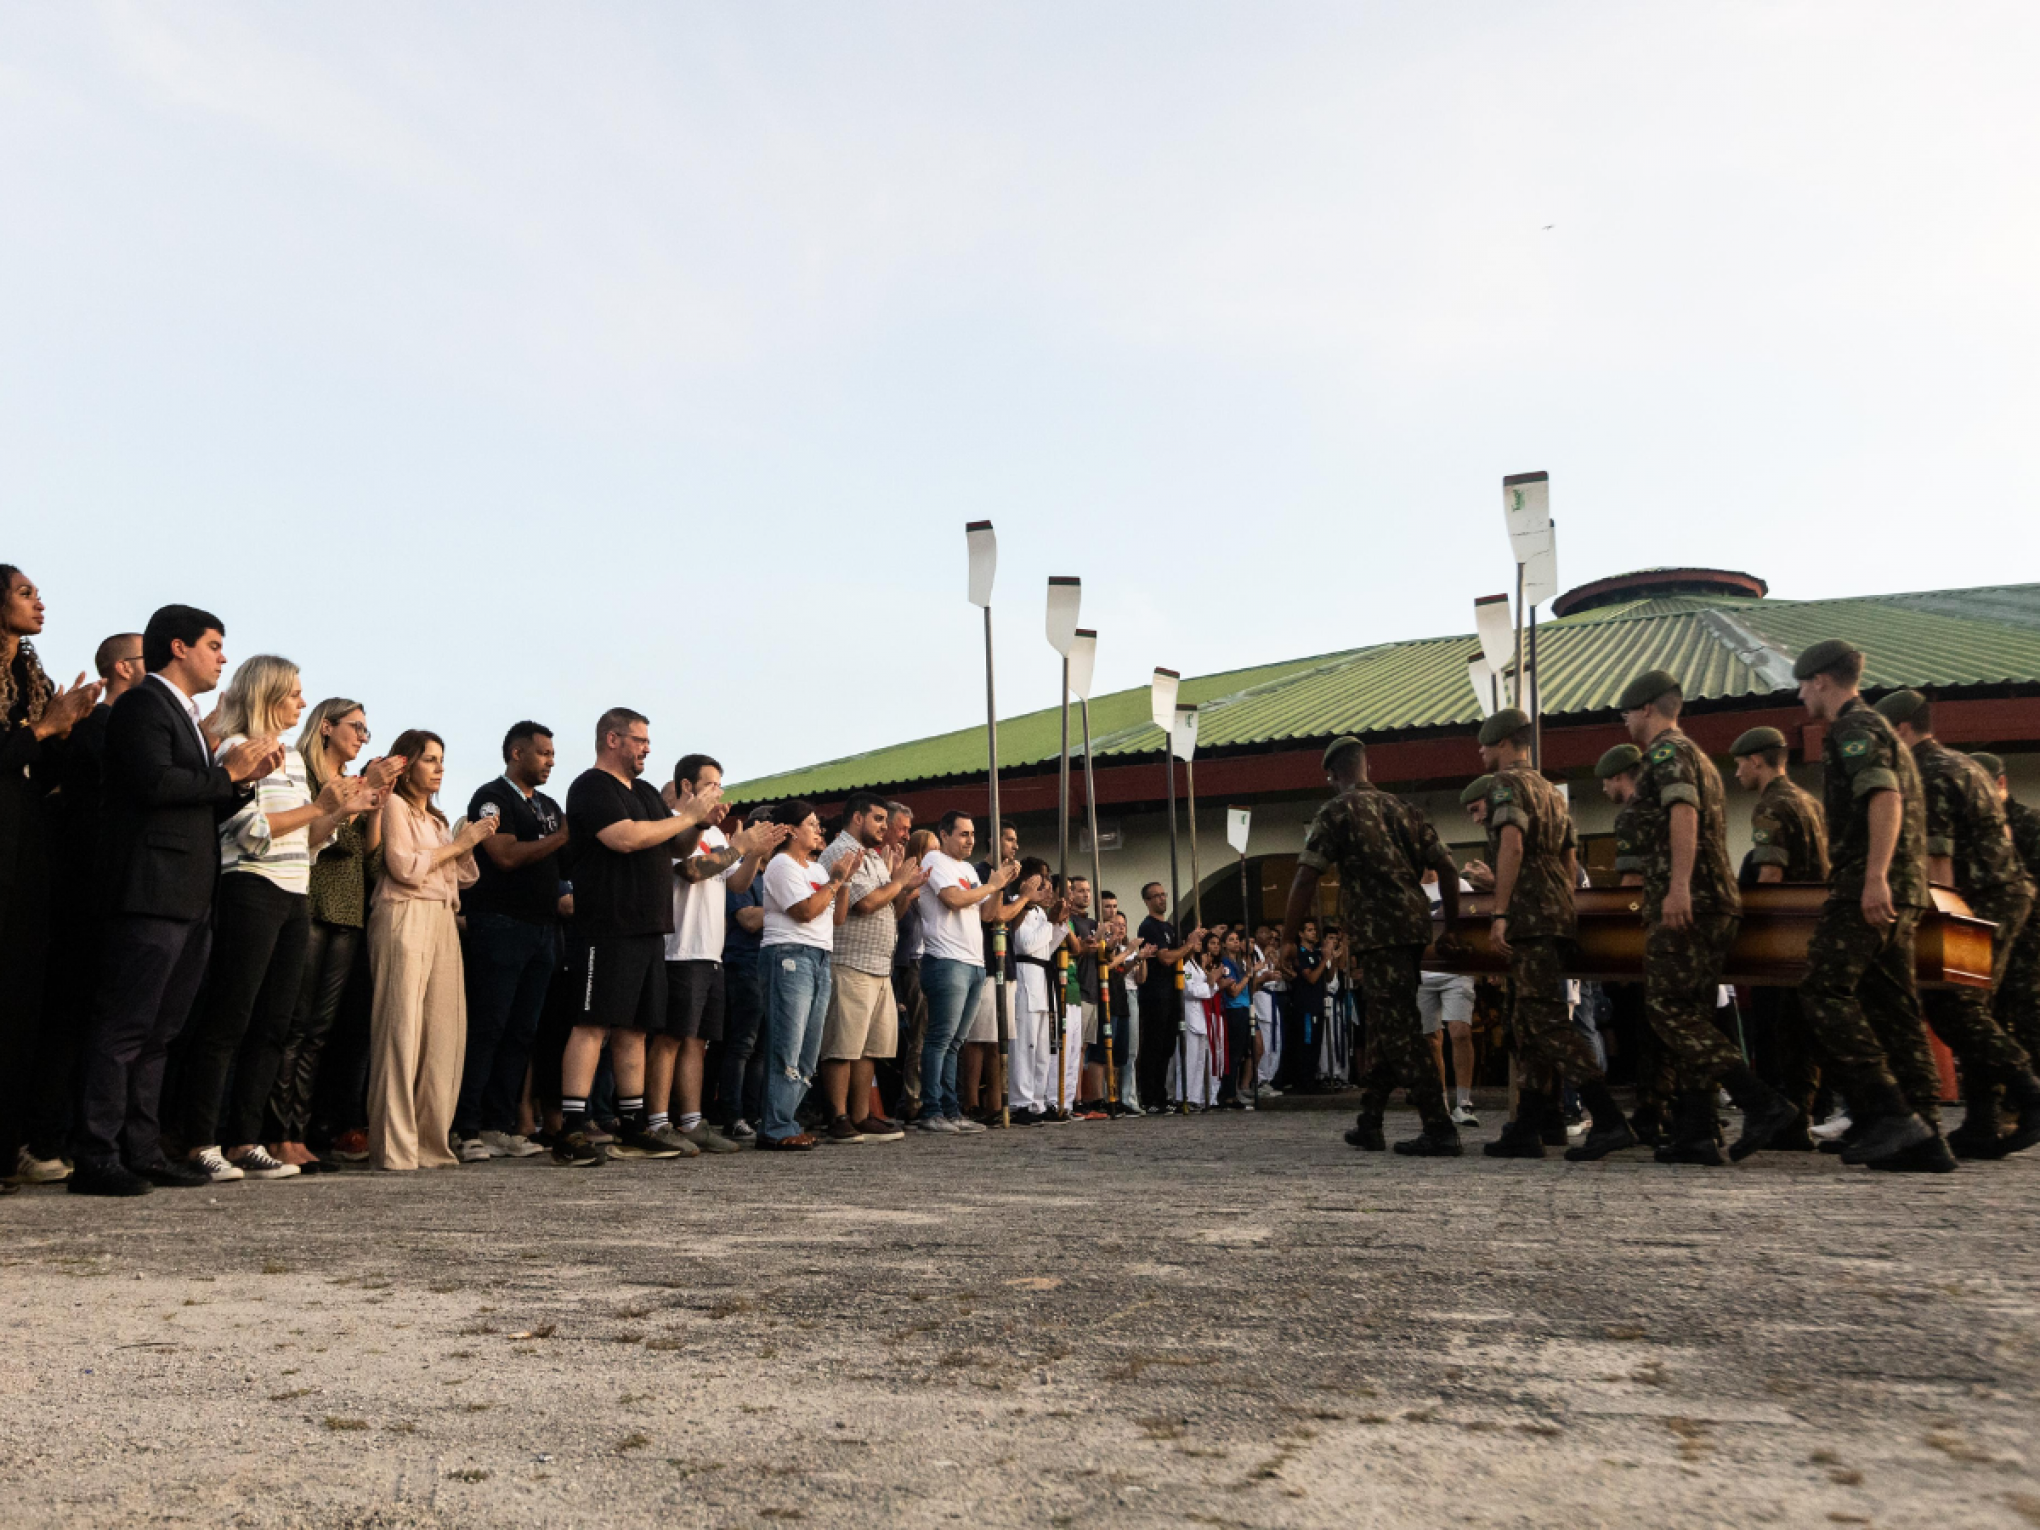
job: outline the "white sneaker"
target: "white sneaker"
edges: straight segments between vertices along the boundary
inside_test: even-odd
[[[455,1154],[462,1163],[474,1163],[488,1161],[498,1155],[479,1137],[457,1138],[453,1144]]]
[[[959,1134],[974,1134],[986,1132],[987,1128],[981,1123],[969,1117],[952,1117],[947,1119],[952,1130]]]
[[[302,1172],[297,1164],[283,1162],[273,1157],[260,1144],[249,1148],[235,1163],[242,1175],[252,1179],[278,1179],[297,1176]]]
[[[925,1133],[938,1134],[958,1134],[959,1127],[948,1118],[932,1115],[924,1115],[915,1123],[918,1130]]]
[[[70,1176],[73,1169],[60,1158],[41,1160],[34,1157],[25,1145],[18,1150],[14,1179],[22,1184],[44,1184],[61,1182]]]
[[[1814,1139],[1822,1141],[1833,1140],[1842,1136],[1852,1124],[1848,1115],[1836,1114],[1825,1121],[1809,1128],[1809,1133]]]
[[[723,1134],[730,1140],[740,1144],[755,1143],[757,1135],[755,1128],[745,1119],[737,1118]]]
[[[1450,1119],[1457,1126],[1479,1127],[1480,1123],[1478,1116],[1469,1104],[1459,1104],[1452,1110]]]
[[[543,1155],[546,1150],[521,1134],[486,1130],[481,1133],[481,1141],[498,1157],[522,1159]]]
[[[1280,1097],[1281,1092],[1270,1083],[1261,1083],[1256,1090],[1256,1098],[1263,1100],[1271,1099]]]
[[[246,1176],[243,1168],[228,1162],[217,1145],[198,1149],[191,1161],[205,1171],[215,1184],[241,1180]]]

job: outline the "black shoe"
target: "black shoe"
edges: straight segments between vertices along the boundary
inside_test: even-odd
[[[583,1131],[563,1131],[555,1135],[552,1147],[552,1160],[556,1166],[579,1167],[598,1166],[606,1162],[606,1155],[601,1148],[592,1145]]]
[[[1544,1145],[1537,1130],[1518,1121],[1509,1123],[1497,1139],[1484,1145],[1483,1155],[1493,1158],[1543,1159],[1546,1155]]]
[[[1872,1122],[1867,1118],[1858,1117],[1852,1119],[1839,1137],[1820,1139],[1817,1143],[1818,1151],[1824,1154],[1840,1155],[1860,1141]]]
[[[1638,1145],[1638,1139],[1625,1120],[1618,1115],[1609,1126],[1595,1128],[1578,1144],[1568,1149],[1564,1155],[1567,1161],[1576,1162],[1597,1161],[1613,1153]]]
[[[2017,1153],[2040,1143],[2040,1079],[2029,1076],[2021,1086],[2007,1091],[2008,1099],[2016,1104],[2017,1120],[2011,1132],[2003,1138],[2005,1154]]]
[[[210,1174],[188,1159],[174,1160],[163,1159],[153,1163],[136,1166],[131,1172],[153,1185],[171,1188],[198,1188],[213,1184]]]
[[[1344,1132],[1344,1140],[1356,1149],[1377,1152],[1387,1150],[1381,1121],[1377,1119],[1361,1118],[1354,1127]]]
[[[1951,1143],[1936,1134],[1920,1143],[1870,1163],[1867,1167],[1876,1171],[1943,1174],[1956,1172],[1958,1152],[1951,1152]]]
[[[1819,1145],[1810,1134],[1809,1124],[1804,1112],[1798,1112],[1792,1121],[1773,1135],[1769,1147],[1769,1151],[1802,1152],[1814,1152]]]
[[[1028,1107],[1009,1111],[1008,1119],[1011,1125],[1017,1127],[1039,1126],[1044,1121],[1044,1112]]]
[[[79,1161],[66,1182],[68,1192],[75,1194],[120,1197],[142,1196],[152,1192],[153,1184],[118,1163],[102,1165]]]
[[[1842,1162],[1850,1164],[1862,1164],[1875,1162],[1921,1144],[1934,1136],[1933,1130],[1915,1113],[1902,1115],[1890,1114],[1879,1117],[1865,1132],[1859,1140],[1842,1151]]]
[[[1666,1142],[1654,1150],[1654,1160],[1661,1164],[1689,1164],[1703,1166],[1723,1166],[1726,1162],[1718,1143],[1710,1138],[1683,1142]]]
[[[1999,1134],[1994,1123],[1987,1128],[1966,1118],[1963,1125],[1945,1135],[1945,1145],[1956,1159],[1983,1161],[1995,1161],[2006,1157],[2010,1151],[2007,1145],[2011,1139]],[[1885,1161],[1876,1166],[1885,1166]]]
[[[1683,1091],[1675,1099],[1672,1125],[1667,1141],[1654,1150],[1655,1161],[1665,1164],[1688,1164],[1702,1166],[1721,1166],[1725,1161],[1720,1148],[1712,1087]]]
[[[1465,1147],[1455,1127],[1448,1123],[1441,1128],[1427,1128],[1417,1137],[1396,1142],[1392,1150],[1399,1155],[1417,1157],[1461,1157]]]
[[[1664,1113],[1653,1103],[1638,1109],[1629,1119],[1630,1129],[1638,1144],[1645,1146],[1656,1147],[1664,1141]]]
[[[1762,1093],[1749,1092],[1742,1103],[1743,1117],[1741,1133],[1730,1149],[1730,1158],[1738,1162],[1769,1146],[1775,1136],[1800,1118],[1798,1109],[1786,1096],[1766,1086],[1761,1086]]]

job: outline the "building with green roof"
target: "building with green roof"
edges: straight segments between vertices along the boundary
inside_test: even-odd
[[[1820,600],[1774,599],[1761,579],[1729,570],[1653,569],[1597,581],[1560,595],[1537,631],[1545,771],[1568,786],[1591,867],[1599,870],[1613,813],[1597,792],[1590,767],[1622,734],[1615,698],[1634,674],[1658,666],[1680,677],[1687,696],[1687,731],[1719,757],[1746,727],[1776,725],[1794,742],[1795,776],[1817,789],[1821,731],[1799,707],[1790,668],[1797,652],[1826,637],[1845,637],[1866,652],[1865,692],[1917,687],[1937,699],[1936,732],[1956,748],[1989,748],[2005,756],[2016,790],[2032,798],[2040,778],[2040,583]],[[1222,834],[1226,806],[1254,808],[1246,893],[1249,917],[1259,915],[1260,889],[1284,885],[1310,814],[1326,790],[1318,754],[1332,737],[1352,733],[1368,743],[1372,776],[1425,806],[1447,839],[1470,849],[1480,837],[1456,804],[1458,789],[1480,769],[1472,735],[1485,713],[1468,674],[1478,640],[1466,634],[1392,642],[1183,680],[1179,700],[1200,708],[1196,763],[1199,859],[1209,918],[1240,917],[1240,869]],[[1094,698],[1091,716],[1104,881],[1129,903],[1142,881],[1168,878],[1163,733],[1153,724],[1144,687]],[[985,738],[981,725],[732,785],[731,799],[755,805],[799,795],[826,806],[862,788],[908,802],[923,823],[951,808],[987,811]],[[999,721],[1001,806],[1031,852],[1054,853],[1060,713],[1048,708]],[[1082,818],[1083,759],[1073,740],[1073,817]],[[1088,844],[1072,826],[1072,869],[1088,868]],[[1731,786],[1731,823],[1746,836],[1747,817]],[[1181,870],[1183,897],[1191,897],[1186,825]],[[1177,795],[1186,794],[1189,773],[1178,763]]]

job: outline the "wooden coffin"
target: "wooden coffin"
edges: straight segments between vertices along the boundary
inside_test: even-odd
[[[1722,981],[1750,985],[1795,985],[1803,975],[1810,936],[1828,896],[1825,886],[1814,884],[1769,884],[1743,891],[1743,919]],[[1630,982],[1641,980],[1644,937],[1641,888],[1582,889],[1576,896],[1579,930],[1576,962],[1567,968],[1570,977]],[[1952,889],[1933,888],[1934,906],[1915,929],[1915,969],[1921,987],[1990,986],[1992,924],[1972,916],[1965,902]],[[1465,954],[1452,961],[1437,961],[1435,948],[1426,952],[1425,967],[1475,975],[1505,974],[1508,961],[1488,945],[1492,897],[1463,894],[1457,932]]]

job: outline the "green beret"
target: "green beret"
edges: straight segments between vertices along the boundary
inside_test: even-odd
[[[1606,780],[1635,768],[1642,762],[1642,751],[1634,743],[1624,743],[1613,747],[1603,754],[1593,770],[1597,779]]]
[[[1741,734],[1731,746],[1730,753],[1733,757],[1740,758],[1774,749],[1785,749],[1789,747],[1788,742],[1782,732],[1774,727],[1764,726],[1750,729]]]
[[[1890,693],[1875,703],[1875,710],[1893,724],[1912,721],[1926,705],[1926,698],[1916,690],[1905,689]]]
[[[1803,651],[1793,666],[1794,679],[1803,681],[1830,668],[1853,655],[1859,655],[1860,651],[1853,644],[1841,639],[1829,639],[1817,643]]]
[[[1490,747],[1530,727],[1531,719],[1526,713],[1516,707],[1508,707],[1495,712],[1483,722],[1478,735],[1479,744],[1484,747]]]
[[[1356,737],[1349,735],[1342,735],[1327,745],[1322,756],[1322,767],[1328,773],[1332,770],[1336,758],[1350,749],[1359,749],[1364,751],[1364,743]]]
[[[1461,806],[1466,807],[1484,799],[1493,785],[1493,775],[1482,775],[1470,782],[1462,791],[1459,798]]]
[[[1651,669],[1633,679],[1622,692],[1618,702],[1619,710],[1627,711],[1647,706],[1666,694],[1681,690],[1679,682],[1670,672],[1663,669]]]
[[[1988,776],[1994,779],[2006,774],[2004,764],[2001,758],[1993,753],[1978,751],[1969,756]]]

